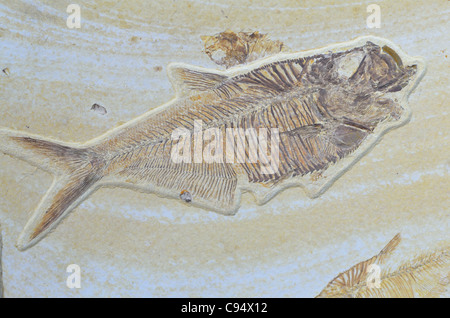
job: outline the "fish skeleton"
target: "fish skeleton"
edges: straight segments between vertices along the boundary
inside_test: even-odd
[[[28,162],[55,175],[53,183],[28,221],[18,239],[17,246],[21,251],[35,244],[54,228],[64,217],[98,188],[111,185],[137,189],[180,200],[180,193],[189,193],[186,203],[224,214],[234,214],[238,210],[242,192],[253,192],[258,204],[265,203],[283,188],[301,185],[310,198],[321,194],[389,129],[405,123],[411,115],[406,105],[408,96],[424,74],[426,64],[419,58],[411,58],[389,41],[374,37],[364,37],[348,42],[310,51],[278,54],[258,61],[221,71],[174,63],[168,66],[168,75],[177,94],[170,102],[83,144],[68,143],[8,129],[0,129],[0,151]],[[216,146],[225,148],[228,140],[218,137],[226,135],[227,129],[268,129],[267,141],[277,141],[277,165],[273,171],[263,171],[268,161],[259,160],[221,161],[207,162],[200,160],[178,162],[173,158],[174,149],[187,149],[195,157],[194,151],[200,121],[200,133],[212,128],[218,133]],[[181,128],[190,134],[176,140],[172,133]],[[252,136],[245,134],[243,144],[249,146]],[[248,160],[249,150],[244,149],[243,156]],[[193,142],[194,147],[180,148],[180,144],[184,146]],[[321,177],[311,178],[316,173]]]
[[[393,253],[401,242],[401,236],[399,232],[378,254],[353,266],[349,269],[341,273],[328,283],[326,287],[315,298],[438,298],[444,296],[447,292],[450,279],[450,250],[449,246],[430,252],[421,253],[409,261],[399,265],[395,265],[391,262]]]

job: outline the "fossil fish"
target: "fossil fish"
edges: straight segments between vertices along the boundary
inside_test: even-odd
[[[446,248],[430,253],[423,254],[395,269],[390,269],[387,262],[394,250],[399,244],[401,240],[400,234],[397,234],[383,249],[379,254],[365,261],[359,263],[334,278],[317,297],[320,298],[367,298],[371,297],[380,298],[405,298],[418,297],[431,298],[439,297],[446,292],[450,277],[450,249]],[[379,265],[378,278],[374,277],[375,272],[370,269],[371,265]],[[378,285],[372,284],[372,278],[378,279]]]
[[[374,144],[383,133],[406,122],[409,117],[407,97],[424,73],[425,65],[420,59],[409,57],[390,41],[374,37],[364,37],[345,43],[307,52],[280,54],[222,72],[178,63],[169,65],[168,74],[176,92],[176,97],[166,104],[83,144],[71,144],[7,129],[0,129],[0,151],[24,160],[53,174],[54,181],[27,223],[18,240],[17,247],[22,250],[36,243],[50,231],[73,209],[99,187],[112,185],[138,189],[177,199],[184,189],[190,194],[191,204],[224,214],[233,214],[239,209],[241,192],[253,192],[258,204],[266,202],[283,188],[290,186],[303,186],[308,197],[318,196],[343,172]],[[173,150],[194,142],[194,147],[183,148],[195,152],[197,122],[202,122],[201,132],[213,128],[219,132],[216,145],[225,147],[227,140],[218,138],[225,135],[226,129],[270,129],[265,141],[278,141],[270,144],[270,150],[278,148],[276,170],[265,172],[268,152],[261,152],[259,160],[174,162]],[[172,133],[181,127],[192,134],[175,140]],[[240,143],[246,145],[254,138],[246,133]],[[241,155],[248,159],[250,153],[246,147]],[[311,179],[312,173],[319,173],[320,178]]]

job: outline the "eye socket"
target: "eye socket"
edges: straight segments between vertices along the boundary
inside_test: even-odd
[[[338,76],[346,78],[350,78],[358,69],[360,65],[363,60],[365,53],[361,51],[356,51],[358,52],[353,52],[338,58],[336,61],[337,66],[338,66],[336,71],[337,71]]]

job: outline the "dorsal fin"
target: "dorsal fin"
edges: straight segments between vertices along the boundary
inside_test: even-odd
[[[353,266],[349,269],[341,273],[328,284],[317,297],[347,296],[354,297],[353,293],[354,293],[359,284],[364,284],[367,280],[370,267],[372,264],[379,265],[383,264],[399,244],[401,240],[400,232],[381,250],[379,254],[369,259],[359,263]]]
[[[178,96],[187,96],[214,89],[225,83],[223,82],[228,79],[228,76],[208,71],[184,64],[171,64],[168,69],[169,77],[173,84]]]
[[[394,237],[380,252],[377,256],[377,261],[378,263],[382,263],[385,262],[388,257],[389,257],[399,244],[401,240],[401,236],[400,233],[399,233],[394,236]]]

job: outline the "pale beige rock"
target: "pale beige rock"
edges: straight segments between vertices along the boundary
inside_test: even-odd
[[[2,248],[3,244],[2,237],[2,233],[1,224],[0,227],[0,298],[4,297],[3,296],[3,285],[2,268]]]
[[[368,2],[332,1],[253,1],[246,3],[239,1],[158,1],[146,2],[134,0],[121,2],[95,1],[81,5],[81,29],[67,29],[66,2],[46,2],[6,1],[1,5],[0,48],[0,69],[9,68],[9,75],[0,75],[0,126],[69,141],[83,142],[164,103],[174,95],[165,71],[169,62],[183,62],[211,68],[216,66],[203,51],[201,35],[218,33],[231,28],[237,31],[259,31],[285,43],[294,52],[350,40],[361,35],[374,35],[390,39],[410,55],[424,57],[428,67],[427,73],[409,99],[412,117],[408,124],[385,135],[379,144],[345,174],[323,196],[312,200],[296,188],[287,189],[265,205],[258,207],[251,196],[244,195],[240,212],[236,216],[227,217],[195,208],[187,209],[183,202],[169,202],[156,196],[120,189],[102,189],[80,206],[41,244],[25,252],[18,252],[14,244],[29,215],[52,182],[51,176],[27,164],[4,155],[0,155],[0,221],[3,226],[3,278],[7,297],[166,296],[271,296],[312,297],[318,294],[335,275],[376,254],[396,233],[401,232],[403,241],[396,251],[395,263],[402,264],[423,252],[431,251],[449,246],[449,189],[448,88],[448,1],[381,1],[381,29],[368,29],[366,23]],[[67,265],[80,264],[82,276],[81,289],[70,289],[66,287]],[[89,109],[95,103],[107,106],[108,114],[102,117]]]

